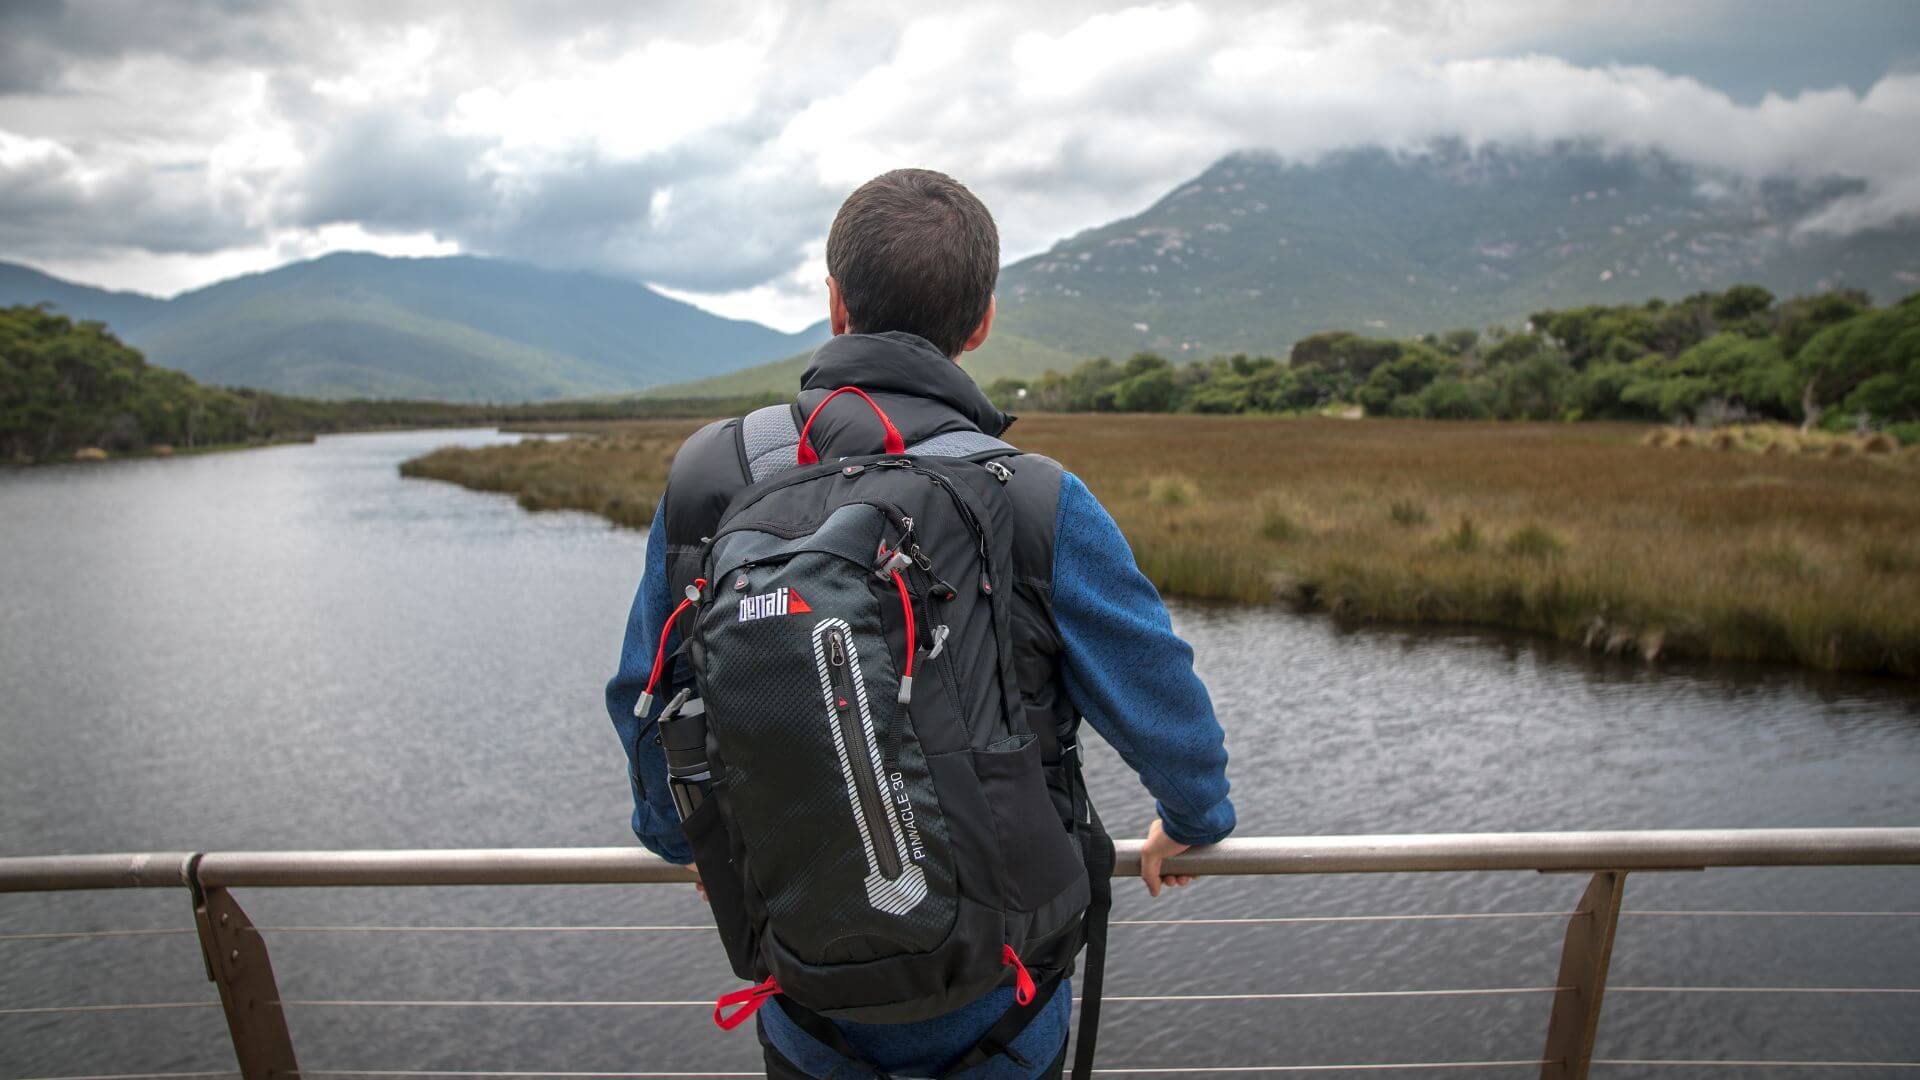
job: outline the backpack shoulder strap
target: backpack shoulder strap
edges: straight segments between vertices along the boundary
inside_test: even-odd
[[[933,436],[907,447],[907,453],[918,456],[968,458],[984,454],[1005,454],[1018,452],[1013,446],[1000,439],[976,430],[956,430]]]
[[[742,459],[752,482],[756,483],[795,465],[800,433],[792,404],[778,404],[755,410],[744,417],[739,426]]]

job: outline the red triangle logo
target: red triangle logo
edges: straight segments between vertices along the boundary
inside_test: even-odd
[[[811,613],[813,609],[807,603],[795,590],[789,589],[789,595],[788,614]]]

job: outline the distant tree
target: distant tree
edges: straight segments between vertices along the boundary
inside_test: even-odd
[[[1425,345],[1416,345],[1405,348],[1397,359],[1374,368],[1365,382],[1355,390],[1354,399],[1373,415],[1389,415],[1396,399],[1416,395],[1444,373],[1458,373],[1460,365],[1457,360]]]
[[[1570,384],[1575,374],[1567,360],[1554,350],[1539,350],[1526,359],[1501,366],[1489,372],[1488,379],[1491,385],[1492,408],[1501,419],[1556,420],[1567,409]]]
[[[1485,387],[1454,375],[1439,378],[1418,395],[1413,406],[1418,411],[1407,414],[1437,419],[1471,420],[1492,418],[1493,412]]]
[[[1160,367],[1125,380],[1113,387],[1114,409],[1125,412],[1170,412],[1175,410],[1179,402],[1179,393],[1173,373],[1169,368]]]
[[[1855,289],[1843,289],[1787,300],[1780,308],[1778,332],[1783,353],[1789,360],[1793,359],[1820,330],[1852,318],[1873,308],[1872,300],[1865,292]]]
[[[1289,364],[1296,368],[1311,366],[1327,368],[1332,366],[1333,348],[1337,343],[1356,336],[1350,331],[1329,331],[1310,335],[1298,341],[1292,348],[1289,355]]]
[[[1772,308],[1775,297],[1770,291],[1758,285],[1743,284],[1733,286],[1711,300],[1710,308],[1713,318],[1723,326],[1762,316]]]
[[[1864,313],[1818,332],[1794,360],[1795,375],[1804,380],[1804,399],[1811,403],[1805,423],[1817,423],[1821,412],[1836,405],[1849,412],[1865,412],[1885,420],[1920,421],[1920,292],[1893,307]]]
[[[1470,355],[1479,346],[1480,332],[1468,327],[1448,331],[1439,338],[1439,349],[1455,357]]]

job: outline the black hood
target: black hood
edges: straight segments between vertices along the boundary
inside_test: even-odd
[[[829,339],[815,351],[801,378],[803,410],[810,409],[824,393],[843,386],[855,386],[870,393],[900,399],[921,399],[946,406],[978,430],[994,436],[1002,435],[1015,419],[994,406],[970,376],[956,363],[923,338],[903,331],[871,334],[843,334]],[[926,417],[908,437],[926,438],[957,426]],[[908,417],[892,416],[903,432],[909,428]],[[835,401],[830,410],[838,410],[844,398]],[[898,406],[891,404],[885,406],[891,416]],[[927,430],[927,420],[940,430]]]

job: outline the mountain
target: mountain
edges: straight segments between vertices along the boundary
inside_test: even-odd
[[[1794,228],[1859,185],[1841,179],[1817,184],[1741,183],[1653,155],[1613,155],[1570,144],[1535,150],[1440,143],[1414,155],[1356,149],[1300,164],[1252,153],[1230,155],[1132,217],[1081,233],[1003,269],[998,287],[999,315],[989,344],[965,361],[979,381],[1073,367],[1081,358],[1152,350],[1180,360],[1241,352],[1284,356],[1294,342],[1314,332],[1339,328],[1386,337],[1521,321],[1533,310],[1671,298],[1751,281],[1785,296],[1854,285],[1886,303],[1920,287],[1920,227],[1912,224],[1842,237]],[[727,376],[729,391],[788,388],[786,367],[771,364]]]
[[[50,300],[67,315],[105,321],[154,363],[183,371],[203,381],[319,397],[379,397],[480,401],[514,401],[628,392],[700,372],[724,372],[789,355],[826,337],[824,325],[789,335],[753,322],[721,318],[632,282],[588,273],[555,271],[475,257],[404,259],[343,252],[221,282],[163,301],[76,286],[24,268],[0,266],[0,305]]]
[[[70,282],[22,265],[0,262],[0,307],[22,304],[48,303],[60,312],[73,316],[107,323],[118,333],[143,325],[166,307],[166,301],[140,293],[111,291]]]

